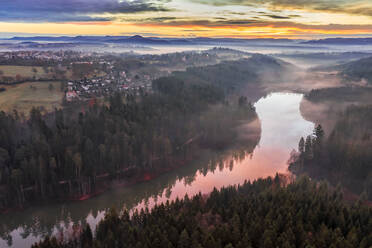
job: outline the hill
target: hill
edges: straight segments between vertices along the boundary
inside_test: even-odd
[[[365,84],[372,84],[372,57],[368,55],[368,57],[363,58],[353,61],[346,63],[336,65],[324,66],[323,66],[312,68],[313,71],[337,71],[339,76],[342,78],[345,83],[348,82],[361,82]]]
[[[326,38],[328,39],[313,40],[302,42],[303,44],[307,44],[326,45],[372,45],[372,38]]]
[[[47,42],[45,41],[54,42],[86,42],[113,43],[127,43],[150,44],[156,44],[183,45],[188,44],[192,45],[203,44],[214,44],[241,43],[263,43],[267,44],[284,43],[294,43],[295,41],[288,39],[246,39],[224,38],[208,38],[204,37],[188,38],[173,38],[151,37],[145,37],[138,35],[132,36],[68,36],[45,36],[23,37],[15,37],[4,40],[19,41],[38,41]]]
[[[372,84],[372,57],[367,57],[369,58],[364,58],[359,60],[344,64],[337,67],[340,71],[340,75],[347,80],[358,81],[364,81],[369,84]]]

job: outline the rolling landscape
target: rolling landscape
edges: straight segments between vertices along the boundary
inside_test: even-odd
[[[181,0],[160,1],[72,0],[4,0],[0,12],[0,248],[270,248],[274,247],[335,248],[372,248],[372,4],[367,0],[330,1],[229,0],[225,1]]]

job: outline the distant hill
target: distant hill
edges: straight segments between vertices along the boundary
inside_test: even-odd
[[[74,38],[72,37],[62,36],[58,37],[44,36],[36,36],[32,37],[14,37],[7,40],[18,41],[70,41]]]
[[[372,38],[329,38],[327,39],[313,40],[302,42],[302,44],[307,44],[326,45],[372,45]]]
[[[336,65],[324,66],[315,67],[310,70],[317,71],[325,71],[323,72],[332,71],[337,71],[339,75],[343,78],[344,81],[357,82],[359,82],[365,80],[367,83],[372,85],[372,57],[368,57],[364,58],[361,58],[361,59],[346,63]]]
[[[57,37],[49,36],[19,37],[14,37],[6,40],[19,41],[32,41],[67,42],[88,42],[117,43],[125,43],[148,44],[163,44],[174,45],[195,44],[193,45],[202,44],[211,44],[234,43],[292,43],[296,41],[288,39],[245,39],[223,38],[209,38],[205,37],[187,38],[172,38],[150,37],[145,37],[138,35],[134,36],[74,36],[76,37],[68,36],[61,36]]]
[[[213,83],[228,92],[231,91],[242,88],[249,84],[272,83],[279,83],[287,80],[289,77],[292,71],[297,68],[293,65],[278,59],[265,55],[254,54],[249,58],[242,59],[234,61],[224,61],[218,64],[201,67],[190,67],[185,70],[187,71],[178,71],[173,73],[173,76],[185,82],[192,84],[198,84],[200,85]]]
[[[128,38],[118,38],[120,39],[115,38],[107,40],[105,40],[105,42],[114,43],[126,43],[145,44],[169,44],[170,42],[166,40],[162,39],[145,38],[145,37],[138,35],[133,36]]]
[[[364,58],[359,60],[344,64],[335,67],[340,71],[340,75],[346,79],[354,81],[359,81],[366,80],[368,84],[372,84],[372,57],[367,57],[369,58]]]

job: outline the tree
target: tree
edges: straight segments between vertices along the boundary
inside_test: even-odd
[[[319,126],[318,124],[314,131],[314,136],[315,134],[316,138],[321,140],[321,138],[322,140],[324,136],[324,132],[322,127],[319,123]]]
[[[93,236],[89,223],[83,232],[81,236],[81,242],[83,246],[83,248],[88,248],[92,247],[93,240]]]
[[[73,161],[75,166],[76,172],[76,177],[78,178],[80,177],[80,173],[82,169],[82,158],[80,153],[75,153],[75,155],[73,157]]]
[[[10,157],[8,151],[0,147],[0,170],[3,167],[5,167],[9,161]]]
[[[243,107],[247,105],[248,101],[247,102],[247,97],[243,96],[240,96],[238,101],[239,107]]]
[[[302,136],[299,142],[298,150],[302,155],[305,151],[305,141],[303,137]]]
[[[190,244],[190,240],[189,235],[186,229],[184,229],[181,233],[181,235],[180,235],[177,248],[188,248]]]
[[[22,79],[21,75],[19,74],[18,73],[15,77],[16,82],[20,82]]]
[[[307,136],[305,143],[305,147],[304,152],[305,150],[305,155],[306,159],[312,159],[313,157],[313,141],[311,136]]]

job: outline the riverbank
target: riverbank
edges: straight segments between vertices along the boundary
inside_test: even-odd
[[[152,169],[142,169],[130,168],[117,174],[114,178],[108,174],[97,176],[96,182],[95,189],[85,194],[77,194],[70,196],[57,199],[51,199],[47,201],[39,201],[36,203],[27,204],[22,207],[0,209],[0,214],[10,214],[14,212],[21,212],[31,207],[46,206],[51,205],[86,201],[104,194],[108,191],[120,188],[127,188],[141,183],[148,182],[173,171],[176,171],[181,168],[186,167],[191,164],[195,164],[213,150],[202,148],[195,146],[198,140],[201,139],[202,135],[198,135],[184,143],[189,147],[189,155],[181,159],[180,156],[176,157],[170,157],[163,161],[156,159],[157,164],[161,164],[163,166],[156,166]],[[251,153],[254,149],[260,140],[261,129],[259,120],[256,115],[255,118],[250,119],[243,122],[239,120],[239,125],[234,128],[238,134],[230,143],[228,147],[224,147],[223,151],[218,151],[218,153],[227,154],[233,150]],[[68,185],[68,181],[63,183]]]
[[[125,179],[107,180],[100,182],[100,187],[97,189],[87,194],[78,195],[70,197],[49,200],[42,205],[70,202],[85,201],[103,194],[108,191],[114,189],[122,187],[129,187],[141,183],[153,180],[162,175],[169,172],[177,169],[186,165],[186,164],[194,159],[190,159],[184,160],[174,160],[171,166],[166,167],[155,170],[145,170],[138,173],[130,178]],[[37,206],[40,204],[30,204],[22,207],[0,209],[0,214],[8,214],[25,210],[29,207],[33,206]]]
[[[81,201],[77,201],[60,204],[50,204],[40,207],[31,207],[22,212],[2,216],[0,228],[0,247],[29,248],[23,244],[32,244],[43,238],[47,234],[51,236],[58,234],[58,230],[69,228],[76,223],[89,223],[92,229],[102,220],[107,209],[114,206],[118,210],[126,209],[130,210],[147,208],[151,209],[154,205],[183,198],[187,193],[189,197],[199,194],[209,194],[214,188],[219,189],[233,185],[242,184],[246,181],[253,181],[259,178],[263,178],[287,171],[289,154],[297,146],[299,138],[312,132],[313,124],[304,120],[300,114],[299,105],[303,96],[298,94],[274,93],[262,98],[254,104],[258,117],[254,127],[260,126],[260,130],[256,130],[260,135],[258,136],[248,132],[251,124],[237,127],[240,137],[239,143],[244,149],[239,150],[234,147],[229,151],[223,152],[203,151],[201,155],[197,161],[192,161],[186,165],[158,175],[154,179],[143,174],[138,178],[143,181],[127,187],[119,187],[108,190],[104,193]],[[255,144],[246,142],[252,137],[256,137]],[[12,240],[8,245],[8,233]]]

